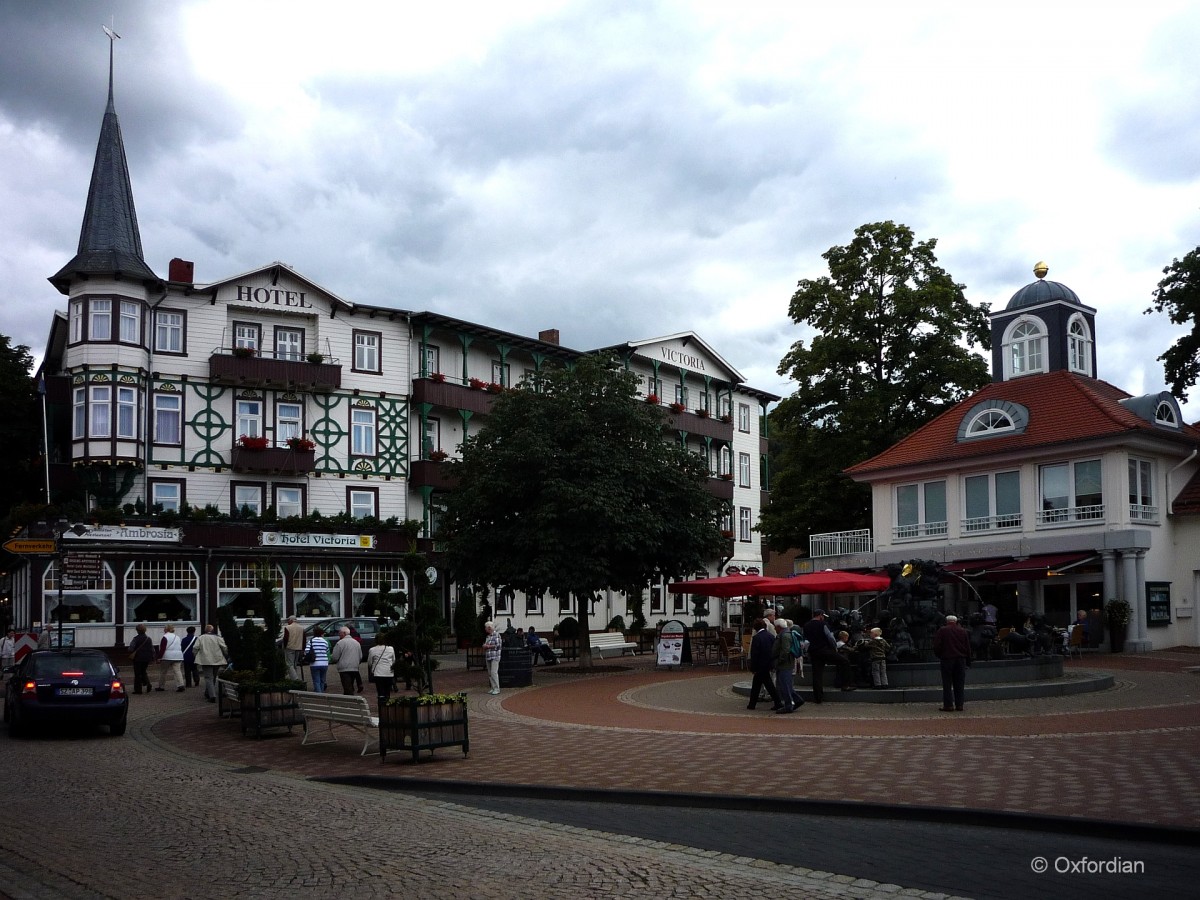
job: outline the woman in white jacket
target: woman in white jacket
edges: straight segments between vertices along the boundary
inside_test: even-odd
[[[394,668],[396,660],[395,650],[391,645],[376,643],[369,651],[367,659],[368,678],[375,683],[378,703],[382,704],[390,696],[394,683]]]
[[[175,680],[177,693],[186,690],[182,670],[184,655],[181,640],[175,633],[174,626],[168,624],[159,645],[160,676],[156,690],[163,691],[167,672],[171,672]]]

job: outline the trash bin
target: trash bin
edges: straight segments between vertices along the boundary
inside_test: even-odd
[[[532,654],[528,648],[515,646],[503,646],[498,671],[500,688],[508,688],[530,686],[532,682]]]

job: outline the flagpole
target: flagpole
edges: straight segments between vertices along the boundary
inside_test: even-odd
[[[44,456],[45,464],[45,480],[46,502],[47,506],[51,505],[50,473],[50,448],[48,436],[48,417],[47,410],[46,387],[43,373],[38,379],[37,388],[41,398],[43,425]]]

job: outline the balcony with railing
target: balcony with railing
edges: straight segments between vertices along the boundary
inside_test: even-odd
[[[1130,503],[1130,517],[1131,521],[1142,522],[1158,522],[1158,507],[1147,505]]]
[[[948,524],[945,520],[938,522],[915,523],[893,526],[893,539],[898,541],[909,540],[917,540],[930,537],[945,537],[948,532]]]
[[[250,351],[245,348],[222,348],[215,349],[210,356],[209,374],[214,383],[259,388],[282,388],[299,391],[330,392],[341,387],[341,364],[325,354],[312,353],[305,357],[291,354],[278,357],[269,350]]]
[[[869,529],[853,530],[809,535],[809,556],[815,559],[869,553],[873,551],[872,533]]]
[[[1022,526],[1023,516],[1019,513],[970,518],[961,520],[960,527],[964,535],[1006,530],[1015,530]]]
[[[290,475],[307,474],[315,470],[315,451],[311,449],[293,449],[289,447],[266,447],[261,449],[236,446],[232,449],[231,468],[236,472],[258,474],[273,474]]]
[[[1103,521],[1105,517],[1105,507],[1103,503],[1090,505],[1039,510],[1037,514],[1036,524],[1040,527],[1045,526],[1064,526],[1084,524],[1096,524]]]
[[[410,485],[414,487],[430,487],[441,490],[452,490],[458,487],[459,479],[449,475],[449,468],[443,458],[435,458],[415,459],[410,462],[409,479]]]
[[[475,378],[469,379],[465,382],[439,373],[432,375],[414,375],[412,386],[412,400],[414,404],[427,403],[433,406],[484,414],[490,413],[496,395],[504,389],[500,386]]]

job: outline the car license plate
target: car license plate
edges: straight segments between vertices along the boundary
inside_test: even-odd
[[[57,696],[85,697],[89,697],[93,695],[93,687],[62,687],[57,690]]]

